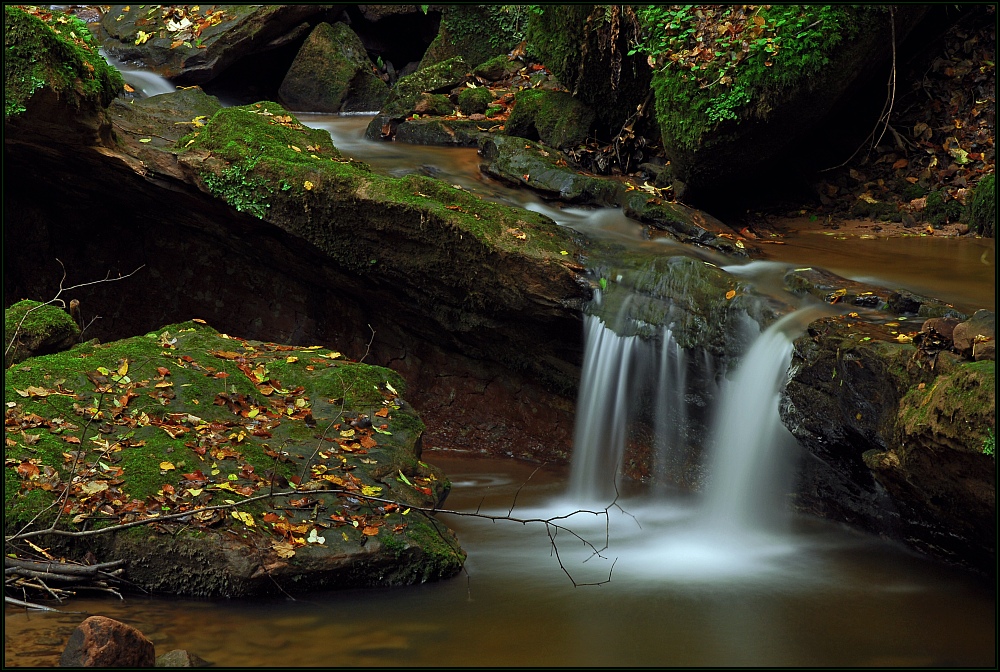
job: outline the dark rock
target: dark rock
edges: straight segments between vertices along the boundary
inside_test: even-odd
[[[107,617],[99,616],[91,616],[82,622],[73,632],[60,659],[60,667],[153,667],[156,662],[154,644],[134,627]]]
[[[185,650],[175,649],[164,654],[156,658],[155,667],[211,667],[213,664],[192,653]]]
[[[741,257],[748,257],[746,245],[737,238],[737,234],[732,228],[708,214],[681,204],[664,200],[641,191],[634,191],[620,194],[623,211],[626,216],[672,234],[679,241],[713,248],[732,256]]]
[[[979,310],[970,319],[955,326],[953,333],[954,349],[964,356],[978,360],[985,359],[995,359],[994,351],[995,333],[995,313],[987,310]]]
[[[412,111],[413,113],[423,115],[448,115],[454,113],[454,108],[449,97],[443,94],[438,94],[424,93],[419,96],[414,104]]]
[[[989,371],[958,368],[945,356],[934,370],[916,358],[914,345],[900,343],[886,327],[841,315],[812,322],[806,334],[795,341],[789,379],[780,399],[781,419],[808,453],[794,499],[798,509],[845,522],[905,543],[936,558],[988,572],[995,552],[995,511],[992,464],[979,448],[993,410],[995,392],[990,364]],[[981,362],[963,366],[984,367]]]
[[[187,40],[188,44],[173,46],[181,31],[167,31],[168,8],[134,4],[115,6],[103,15],[98,34],[108,53],[123,61],[139,61],[147,67],[180,84],[200,84],[211,80],[238,61],[251,55],[272,50],[305,37],[309,30],[309,20],[325,16],[328,8],[316,5],[248,5],[202,6],[205,11],[214,10],[222,13],[223,20],[202,30],[199,36],[201,49],[195,42],[193,34]],[[145,41],[139,39],[139,30],[153,35]]]
[[[588,136],[595,112],[567,92],[527,89],[517,94],[515,104],[505,125],[505,134],[540,141],[544,144],[561,149],[574,147],[584,142]]]
[[[477,146],[481,137],[491,128],[495,128],[498,124],[487,119],[449,120],[431,118],[405,121],[398,124],[395,129],[395,141],[405,143],[423,145],[444,145],[468,147]]]
[[[560,159],[566,164],[566,158],[557,150],[517,137],[491,135],[480,140],[479,150],[485,161],[482,167],[484,173],[509,183],[530,188],[546,196],[572,203],[584,203],[608,205],[616,203],[621,185],[612,181],[581,174],[567,165],[558,165]]]
[[[365,136],[370,139],[392,139],[401,120],[411,113],[419,98],[426,93],[447,93],[457,86],[465,82],[468,72],[468,68],[464,61],[456,57],[430,67],[419,70],[411,75],[399,79],[391,90],[380,112],[368,125]]]
[[[500,81],[516,73],[523,65],[520,61],[511,59],[505,54],[501,54],[477,66],[473,70],[473,75],[491,81]]]
[[[323,22],[315,27],[300,49],[279,88],[279,97],[291,109],[321,112],[362,111],[379,110],[388,95],[388,86],[373,73],[374,68],[358,36],[345,24],[338,22],[333,25]]]
[[[949,317],[943,318],[932,318],[925,321],[921,328],[921,332],[926,333],[934,332],[944,339],[951,341],[955,327],[960,323],[959,318]]]
[[[80,329],[67,312],[52,305],[29,300],[23,300],[5,309],[5,319],[4,342],[5,349],[4,366],[8,368],[30,357],[57,352],[71,348],[79,341]]]
[[[549,68],[560,82],[581,102],[594,110],[601,134],[616,135],[649,94],[651,70],[643,54],[629,55],[630,48],[638,36],[633,29],[638,28],[633,6],[610,6],[586,4],[548,5],[542,13],[529,13],[526,32],[531,51]]]

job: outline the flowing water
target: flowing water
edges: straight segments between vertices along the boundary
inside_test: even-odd
[[[74,600],[68,608],[117,618],[137,626],[156,643],[158,653],[183,647],[221,666],[630,666],[995,666],[995,590],[979,579],[922,559],[897,546],[821,521],[784,515],[781,502],[795,447],[777,417],[777,396],[789,359],[791,339],[804,324],[801,310],[782,319],[757,338],[730,376],[722,378],[709,449],[713,455],[704,497],[617,479],[636,389],[652,389],[659,471],[669,470],[686,433],[687,358],[667,328],[656,343],[616,334],[595,316],[585,316],[586,351],[577,417],[577,443],[571,468],[494,461],[437,453],[424,456],[444,468],[454,483],[448,506],[457,511],[478,511],[550,523],[498,521],[446,514],[469,554],[467,574],[453,580],[399,589],[315,593],[297,600],[209,601],[146,598]],[[645,251],[676,245],[646,239],[641,226],[612,209],[557,208],[480,176],[475,150],[408,146],[362,140],[367,116],[300,115],[305,124],[329,130],[339,149],[395,176],[420,171],[496,200],[543,212],[562,224]],[[796,258],[788,245],[777,260],[728,266],[727,270],[753,280],[762,291],[782,292],[775,279],[792,264],[816,264],[849,276],[940,296],[968,308],[993,307],[992,242],[960,241],[939,253],[989,266],[989,283],[974,273],[967,282],[955,282],[954,266],[920,263],[904,245],[861,264],[847,251],[834,266],[822,264],[823,254],[837,255],[837,242],[825,239],[812,258]],[[5,620],[5,665],[54,665],[80,614],[28,614],[8,607]]]

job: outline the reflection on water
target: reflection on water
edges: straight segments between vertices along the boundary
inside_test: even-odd
[[[125,620],[149,635],[160,653],[183,647],[221,666],[731,666],[994,666],[995,656],[995,601],[992,588],[966,575],[925,561],[895,546],[813,519],[795,519],[791,534],[721,539],[704,538],[689,523],[696,509],[690,496],[662,498],[656,503],[637,485],[610,513],[609,524],[593,514],[573,515],[555,537],[561,561],[577,582],[611,582],[575,588],[560,568],[543,526],[448,516],[469,554],[467,577],[402,589],[316,593],[299,599],[220,602],[136,598],[74,601],[69,607]],[[566,469],[545,467],[531,477],[533,465],[434,454],[425,456],[449,473],[454,482],[449,508],[506,514],[517,492],[516,517],[534,518],[570,513],[560,500],[565,489]],[[54,665],[71,630],[85,615],[25,614],[8,608],[6,619],[5,665]],[[567,530],[608,548],[597,557]]]

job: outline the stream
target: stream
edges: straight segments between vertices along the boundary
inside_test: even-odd
[[[29,613],[8,607],[5,613],[5,666],[53,666],[83,613],[110,616],[135,626],[155,642],[158,655],[182,647],[221,667],[442,666],[996,666],[996,590],[981,578],[934,563],[898,546],[826,521],[783,514],[771,491],[760,493],[759,465],[740,466],[722,452],[741,432],[719,426],[712,437],[724,466],[704,498],[637,483],[620,483],[617,504],[604,511],[609,498],[595,498],[579,460],[566,467],[484,459],[442,451],[425,451],[423,459],[442,467],[454,484],[446,506],[452,510],[540,520],[569,514],[553,526],[442,514],[468,552],[467,572],[452,580],[412,587],[313,593],[291,598],[217,601],[128,595],[125,600],[77,598],[65,607],[78,613]],[[768,250],[769,260],[736,265],[731,270],[763,284],[790,266],[816,264],[847,277],[942,298],[967,311],[993,307],[995,300],[994,240],[973,239],[842,240],[804,233]],[[362,135],[371,117],[298,114],[304,124],[329,130],[338,149],[394,176],[418,171],[496,200],[542,212],[563,225],[640,250],[682,251],[678,244],[645,237],[643,227],[614,209],[557,208],[526,192],[509,189],[481,175],[476,150],[369,142]],[[759,336],[760,356],[748,352],[744,366],[760,366],[753,380],[783,371],[791,346],[785,323]],[[776,393],[767,392],[755,420],[765,423],[757,435],[776,437]],[[603,345],[619,359],[594,366],[595,371],[627,367],[627,338]],[[753,381],[743,389],[738,371],[725,391],[737,409],[754,393]],[[677,377],[667,365],[673,356],[664,348],[658,376]],[[746,497],[778,516],[757,517]],[[593,325],[594,338],[613,339]],[[733,510],[746,515],[733,527]],[[698,253],[723,265],[733,261]],[[761,443],[785,445],[781,436]],[[617,384],[612,372],[604,386]]]

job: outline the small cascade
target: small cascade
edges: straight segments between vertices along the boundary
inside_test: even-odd
[[[143,97],[148,97],[176,91],[176,87],[165,78],[153,72],[130,66],[107,54],[103,48],[98,52],[107,60],[109,64],[120,72],[124,80]]]
[[[686,436],[687,418],[686,383],[686,360],[684,351],[674,338],[670,328],[664,328],[662,337],[658,367],[654,428],[655,434],[655,475],[658,482],[663,483],[668,482],[671,474],[678,475],[683,467],[684,456],[682,452]]]
[[[631,414],[630,400],[631,366],[641,340],[636,336],[621,337],[604,325],[597,316],[584,315],[585,341],[585,358],[581,377],[580,392],[576,413],[574,454],[568,495],[574,502],[592,501],[607,502],[614,498],[615,482],[626,445],[628,419]]]
[[[744,357],[732,379],[724,383],[713,432],[709,476],[703,507],[703,518],[707,527],[725,531],[765,530],[775,528],[782,518],[781,498],[787,484],[785,449],[794,439],[781,422],[778,410],[779,396],[791,357],[793,332],[813,310],[803,309],[782,317],[759,336]]]

